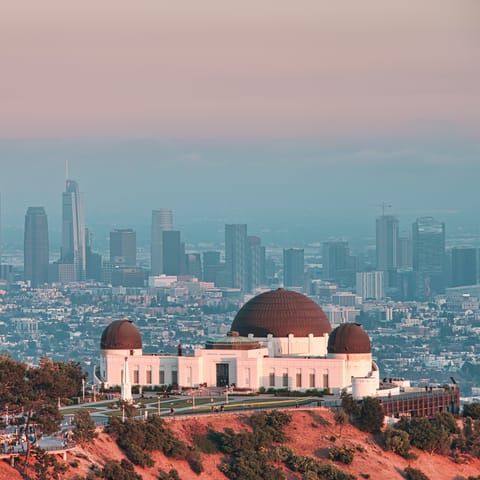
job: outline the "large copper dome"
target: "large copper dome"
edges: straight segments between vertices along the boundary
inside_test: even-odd
[[[279,288],[279,289],[261,294],[248,301],[238,312],[231,326],[231,331],[238,331],[241,336],[247,336],[252,333],[254,337],[265,338],[269,333],[276,337],[285,337],[292,333],[295,337],[305,337],[311,334],[315,336],[322,336],[326,333],[330,333],[331,327],[327,317],[319,305],[304,295]]]
[[[328,345],[328,353],[337,354],[356,354],[371,353],[371,346],[369,337],[366,331],[357,323],[344,323],[333,330],[329,338]]]
[[[126,349],[130,350],[142,348],[142,340],[138,330],[131,321],[127,319],[113,321],[105,330],[102,335],[100,348],[104,350],[110,350],[114,349],[121,350]]]

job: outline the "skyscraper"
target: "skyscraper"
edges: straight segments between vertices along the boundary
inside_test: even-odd
[[[238,288],[243,291],[248,291],[248,255],[247,228],[247,224],[227,224],[225,227],[225,254],[226,270],[228,286],[234,288]]]
[[[115,266],[125,266],[131,267],[136,266],[136,232],[132,229],[116,229],[110,233],[110,262]]]
[[[173,230],[173,215],[172,210],[166,209],[152,210],[151,239],[151,275],[157,275],[164,273],[163,260],[163,232],[166,231]]]
[[[413,258],[413,268],[415,279],[415,295],[418,300],[427,300],[431,298],[435,295],[444,291],[446,279],[445,266],[445,225],[431,217],[421,217],[412,226]]]
[[[220,260],[220,252],[216,251],[208,251],[203,253],[203,280],[209,282],[217,282],[217,276],[222,268],[224,268]]]
[[[182,274],[184,270],[185,259],[184,248],[182,245],[180,238],[180,232],[173,230],[167,230],[163,232],[162,246],[163,254],[163,273],[167,275],[175,275],[177,276]]]
[[[382,215],[376,219],[376,258],[377,270],[385,272],[385,277],[387,286],[391,286],[392,280],[392,274],[397,270],[398,252],[398,240],[399,236],[398,219],[391,215]]]
[[[49,249],[47,216],[43,207],[29,207],[25,217],[24,244],[24,267],[25,279],[30,281],[32,286],[35,287],[44,283],[48,282]]]
[[[253,291],[265,283],[265,247],[261,245],[261,239],[257,236],[247,236],[248,250],[248,266],[247,270],[248,280],[248,291]]]
[[[303,287],[305,283],[304,268],[304,249],[296,248],[283,249],[283,261],[284,267],[283,266],[284,287]]]
[[[66,190],[62,196],[62,235],[61,264],[72,264],[76,281],[83,281],[86,277],[86,255],[85,232],[84,209],[83,195],[79,190],[77,181],[67,179],[66,184]]]
[[[412,240],[407,237],[398,237],[397,260],[397,264],[398,268],[407,269],[412,269]]]
[[[451,287],[473,285],[477,283],[477,250],[473,247],[454,247],[451,252],[451,272],[452,278]]]
[[[102,281],[102,256],[98,253],[93,252],[93,241],[91,232],[86,228],[86,275],[88,280]]]

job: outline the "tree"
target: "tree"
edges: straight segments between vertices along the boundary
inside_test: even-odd
[[[344,390],[341,395],[341,405],[343,409],[351,419],[359,415],[360,409],[359,403],[355,400],[351,394],[347,394]]]
[[[342,410],[337,410],[334,415],[334,420],[336,425],[339,426],[339,436],[341,437],[343,427],[348,423],[348,416],[346,412]]]
[[[29,431],[30,426],[35,423],[37,433],[51,433],[58,431],[62,417],[58,410],[58,404],[59,398],[71,396],[81,391],[82,378],[87,378],[82,372],[79,363],[71,362],[67,364],[60,362],[56,363],[46,358],[41,359],[38,366],[28,367],[23,363],[15,361],[7,356],[0,356],[0,406],[4,408],[7,404],[12,414],[24,414],[25,431]],[[27,450],[25,458],[25,468],[29,461],[32,443],[29,435],[27,435]]]
[[[58,480],[61,478],[64,478],[60,475],[64,473],[68,470],[68,466],[65,465],[58,462],[55,456],[47,453],[41,449],[36,449],[36,462],[33,468],[36,474],[36,480]]]
[[[396,424],[396,428],[404,430],[409,434],[411,444],[420,449],[431,452],[446,453],[450,447],[450,433],[437,421],[434,419],[432,420],[422,417],[420,418],[413,418],[410,420],[403,418]]]
[[[463,409],[462,415],[465,417],[470,417],[475,420],[480,419],[480,402],[471,402],[473,403],[468,403],[464,404]]]
[[[98,435],[96,432],[96,426],[88,411],[84,409],[80,409],[74,416],[73,421],[74,428],[73,429],[73,440],[83,445],[94,440]]]
[[[378,431],[382,428],[384,420],[384,413],[383,408],[380,402],[375,398],[370,397],[366,397],[363,401],[361,406],[358,420],[359,428],[364,431],[372,433]]]

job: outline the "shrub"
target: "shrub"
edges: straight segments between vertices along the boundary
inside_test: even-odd
[[[389,427],[385,430],[384,435],[385,450],[391,451],[405,458],[407,458],[410,453],[411,448],[409,435],[406,431]]]
[[[421,470],[411,467],[407,467],[406,469],[405,467],[404,473],[406,477],[407,480],[429,480],[429,476],[428,478]]]
[[[178,473],[179,472],[175,469],[171,469],[168,473],[164,471],[160,470],[159,473],[159,480],[181,480],[181,478]]]
[[[114,460],[108,460],[105,465],[101,473],[101,478],[107,480],[140,480],[143,478],[135,472],[132,463],[126,460],[122,460],[120,463]]]
[[[332,464],[319,464],[318,470],[318,474],[319,478],[326,480],[356,480],[355,476],[346,472],[342,471]]]
[[[202,452],[208,454],[218,453],[219,449],[218,444],[210,438],[209,433],[203,434],[194,435],[193,440],[194,445]]]
[[[188,452],[186,457],[187,461],[188,462],[190,467],[194,473],[198,474],[203,473],[204,469],[200,453],[197,450],[193,449]]]
[[[130,461],[141,466],[153,466],[153,461],[148,453],[157,450],[162,451],[166,456],[174,458],[185,458],[188,450],[185,443],[176,438],[170,429],[165,426],[165,423],[159,416],[151,417],[144,423],[129,419],[124,423],[117,419],[113,418],[111,419],[108,427],[108,431],[116,436],[116,440],[118,444],[125,452]]]
[[[239,451],[231,456],[230,460],[221,466],[221,470],[230,480],[283,480],[285,477],[281,470],[272,466],[267,463],[267,458],[263,453],[255,451]]]
[[[288,461],[294,454],[291,448],[288,447],[284,445],[280,445],[275,447],[270,451],[269,455],[269,459],[274,462],[280,462],[284,463]]]
[[[344,445],[341,447],[331,447],[328,454],[330,459],[339,462],[346,464],[352,463],[354,456],[354,449],[348,448]]]

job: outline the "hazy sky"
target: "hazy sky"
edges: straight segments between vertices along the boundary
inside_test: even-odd
[[[352,137],[366,135],[430,134],[445,131],[479,134],[480,115],[480,2],[476,0],[305,0],[293,1],[161,0],[43,1],[4,0],[0,1],[0,56],[1,60],[0,97],[0,132],[2,137],[131,136],[190,138]]]
[[[326,235],[324,225],[333,218],[351,232],[380,212],[375,206],[383,200],[393,204],[395,212],[409,219],[428,212],[461,226],[464,221],[480,232],[478,177],[480,173],[480,0],[272,0],[132,1],[0,0],[0,187],[5,223],[22,229],[24,211],[30,205],[45,205],[53,229],[59,229],[60,200],[64,185],[64,162],[70,159],[72,175],[85,193],[87,223],[148,225],[151,208],[173,207],[180,222],[252,222],[257,218],[259,226],[282,219],[290,225],[314,224]]]

